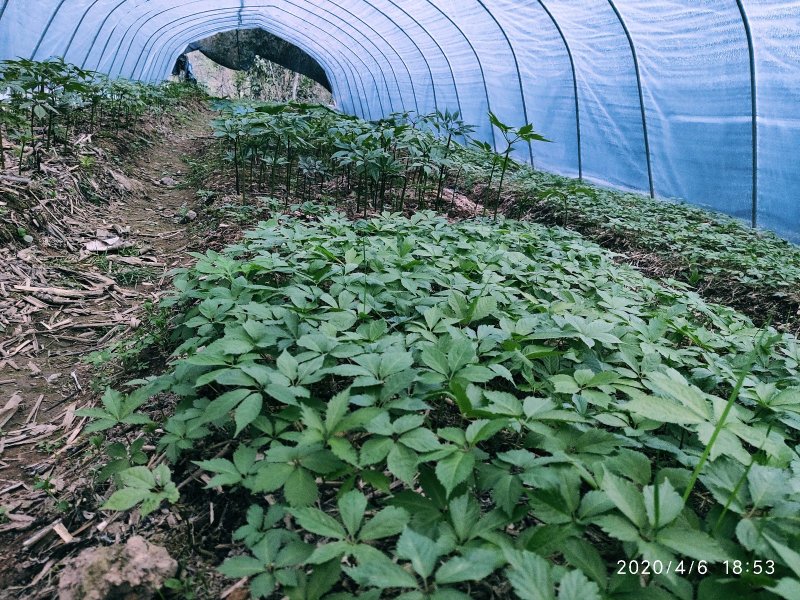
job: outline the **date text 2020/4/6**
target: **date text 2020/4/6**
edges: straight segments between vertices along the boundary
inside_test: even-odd
[[[672,561],[652,560],[618,560],[616,574],[623,575],[645,576],[674,574],[679,576],[704,575],[709,573],[713,565],[709,561],[697,560],[678,560]],[[727,576],[737,576],[750,574],[759,575],[771,575],[775,573],[775,562],[771,560],[758,560],[750,561],[731,560],[720,563],[721,571]]]

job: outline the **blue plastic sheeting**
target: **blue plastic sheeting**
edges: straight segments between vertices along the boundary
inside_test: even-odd
[[[616,187],[673,198],[716,209],[800,241],[800,169],[795,165],[800,141],[800,0],[173,0],[0,0],[0,58],[62,56],[69,62],[117,76],[152,81],[163,80],[188,44],[221,31],[260,27],[299,46],[318,61],[328,74],[339,109],[372,120],[396,111],[460,110],[465,120],[478,126],[477,136],[501,146],[500,134],[487,123],[489,109],[511,125],[529,122],[555,143],[521,148],[516,157],[540,168]]]

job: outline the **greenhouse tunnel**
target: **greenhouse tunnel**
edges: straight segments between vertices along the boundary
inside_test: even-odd
[[[193,44],[222,32],[259,29],[296,47],[305,59],[305,73],[328,83],[340,110],[373,120],[397,111],[460,110],[466,121],[477,125],[476,135],[492,143],[498,136],[488,123],[489,110],[509,124],[531,123],[554,143],[531,146],[516,157],[542,169],[606,185],[689,202],[726,213],[800,241],[800,172],[794,160],[800,144],[800,120],[792,109],[800,100],[800,2],[781,0],[535,0],[408,0],[172,0],[4,0],[0,5],[0,59],[61,57],[85,68],[144,81],[159,81],[169,76],[177,58]]]

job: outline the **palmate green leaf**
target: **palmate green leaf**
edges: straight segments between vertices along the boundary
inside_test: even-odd
[[[225,459],[218,458],[205,461],[198,461],[194,464],[205,470],[216,474],[208,482],[206,487],[210,489],[214,487],[237,484],[243,480],[243,476],[233,463]]]
[[[407,352],[387,352],[381,355],[378,373],[381,379],[385,379],[391,375],[401,372],[412,366],[413,362],[412,354]]]
[[[523,487],[519,477],[503,470],[492,479],[491,490],[492,501],[508,515],[512,514],[522,495]]]
[[[521,600],[555,600],[554,587],[550,566],[546,560],[532,552],[513,550],[506,550],[506,558],[510,566],[506,570],[507,579],[511,583],[515,593]]]
[[[363,525],[358,536],[361,541],[370,541],[393,536],[400,533],[408,523],[409,519],[409,515],[403,508],[390,506],[383,509],[377,513]]]
[[[397,442],[408,447],[417,452],[423,453],[432,452],[440,448],[441,444],[437,436],[431,431],[423,427],[419,427],[401,435]]]
[[[145,489],[128,487],[115,491],[101,507],[104,510],[127,511],[143,501],[151,495],[150,489]]]
[[[496,299],[492,297],[481,296],[474,301],[471,306],[472,310],[470,316],[469,323],[482,320],[495,314],[498,307]]]
[[[367,501],[366,496],[357,490],[353,490],[341,496],[338,502],[338,506],[341,518],[350,536],[354,537],[360,528],[362,523],[367,505]]]
[[[349,389],[348,389],[332,397],[328,402],[325,414],[325,429],[330,434],[337,432],[337,429],[343,418],[347,415],[350,401],[350,396]]]
[[[562,577],[559,583],[558,600],[602,600],[602,597],[599,586],[594,581],[590,581],[581,571],[573,570]]]
[[[670,369],[667,374],[656,372],[649,373],[645,385],[657,392],[676,401],[705,421],[711,421],[713,417],[711,406],[702,391],[696,387],[688,383],[682,375],[673,369]]]
[[[216,348],[225,354],[232,355],[243,355],[253,350],[254,346],[251,341],[235,337],[224,337],[216,346]]]
[[[137,466],[125,470],[121,475],[121,483],[125,486],[131,488],[149,490],[153,489],[158,484],[155,473],[146,467],[142,466]]]
[[[286,480],[284,486],[284,496],[291,507],[302,507],[310,505],[316,501],[319,493],[318,488],[313,476],[307,470],[300,468],[296,468],[291,473]]]
[[[276,365],[281,373],[287,377],[290,381],[294,381],[298,375],[298,362],[285,350],[278,358],[276,361]]]
[[[249,583],[250,592],[252,597],[257,598],[267,598],[273,592],[276,585],[276,576],[271,573],[265,572],[253,578]]]
[[[373,465],[385,459],[392,449],[394,449],[395,445],[392,439],[387,437],[373,438],[366,441],[361,449],[361,454],[360,465],[363,466]],[[416,459],[412,468],[416,467]]]
[[[480,549],[466,550],[464,555],[451,558],[438,569],[435,576],[436,582],[440,584],[450,584],[468,581],[480,581],[489,576],[498,567],[498,553],[492,550]]]
[[[599,551],[589,542],[584,539],[578,538],[573,538],[566,541],[563,547],[562,552],[566,560],[573,566],[577,568],[588,576],[604,590],[607,584],[607,571],[605,563]]]
[[[289,511],[295,518],[300,526],[304,529],[323,537],[342,540],[346,538],[347,534],[344,528],[336,519],[317,509],[305,507],[293,509]]]
[[[371,554],[367,557],[362,557],[356,567],[345,567],[344,570],[350,578],[360,585],[382,589],[399,588],[417,588],[417,582],[415,577],[384,555],[379,556]]]
[[[601,488],[618,509],[639,529],[644,528],[647,522],[647,516],[643,494],[631,483],[615,475],[609,471],[605,469]]]
[[[252,390],[246,389],[236,389],[223,394],[208,404],[204,411],[201,419],[203,423],[212,423],[225,417],[243,400],[252,394]]]
[[[249,577],[264,572],[266,569],[265,565],[259,560],[251,556],[235,556],[227,559],[218,567],[218,571],[227,577],[237,579],[245,577]]]
[[[403,482],[410,485],[417,475],[417,466],[419,462],[419,458],[417,454],[402,444],[392,444],[390,439],[391,448],[387,457],[387,465],[390,472]]]
[[[236,426],[234,437],[236,437],[251,423],[260,415],[263,404],[263,397],[259,394],[252,394],[240,403],[234,412],[234,418]]]
[[[423,578],[429,577],[433,571],[436,562],[440,555],[437,545],[433,540],[406,527],[398,539],[396,551],[398,556],[403,559],[409,560],[415,572]]]
[[[466,493],[465,495],[454,498],[449,503],[449,510],[450,520],[456,535],[461,542],[468,540],[472,531],[476,526],[480,520],[481,514],[480,507],[475,499]]]
[[[800,595],[800,580],[786,577],[781,579],[776,586],[769,590],[787,600],[796,600]]]
[[[710,562],[721,562],[730,558],[718,541],[702,531],[676,526],[661,529],[656,538],[659,543],[671,549],[679,555]]]
[[[794,572],[795,576],[800,577],[800,553],[784,544],[765,534],[764,538],[771,547],[780,557],[783,562]]]
[[[328,440],[328,444],[333,454],[341,460],[353,466],[361,466],[359,462],[358,452],[346,438],[335,437]]]
[[[450,373],[450,367],[448,361],[448,357],[437,348],[432,346],[427,346],[422,352],[420,356],[421,359],[424,364],[439,374],[446,376]]]
[[[489,401],[489,405],[481,410],[497,415],[513,417],[519,417],[523,415],[522,402],[510,393],[486,390],[483,393],[484,397]]]
[[[632,525],[630,521],[622,517],[615,515],[606,515],[597,517],[591,520],[610,536],[618,540],[625,542],[637,542],[641,539],[638,531],[636,527]]]
[[[475,464],[475,456],[470,452],[465,452],[459,450],[451,454],[447,457],[437,463],[435,470],[437,477],[444,487],[449,496],[458,485],[468,479],[472,474]]]
[[[467,428],[465,434],[466,441],[473,446],[477,444],[488,440],[505,428],[508,422],[504,419],[495,419],[491,420],[481,419],[472,422]]]
[[[646,486],[643,490],[643,495],[648,521],[651,527],[656,528],[664,527],[676,519],[683,509],[684,505],[682,498],[675,490],[669,480],[665,479],[659,486]]]
[[[255,474],[245,480],[245,485],[252,491],[257,493],[272,492],[277,490],[284,486],[290,476],[295,470],[294,466],[287,464],[265,462],[261,464]]]
[[[319,545],[306,560],[307,563],[312,565],[323,564],[335,559],[340,559],[345,555],[351,555],[355,550],[356,546],[346,541],[336,541],[330,543]]]
[[[689,409],[673,401],[652,396],[640,395],[623,405],[624,410],[643,418],[651,420],[682,425],[702,424],[708,422],[704,417]]]

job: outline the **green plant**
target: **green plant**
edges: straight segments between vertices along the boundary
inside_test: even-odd
[[[157,446],[180,469],[199,467],[210,476],[206,486],[249,499],[252,505],[234,538],[245,546],[222,564],[223,574],[250,578],[253,596],[322,597],[474,597],[489,589],[520,597],[626,598],[631,594],[688,599],[709,586],[735,597],[776,596],[797,583],[793,557],[800,540],[796,511],[800,347],[792,336],[759,330],[742,315],[642,277],[572,232],[511,221],[451,223],[427,211],[408,218],[387,214],[354,224],[340,215],[321,213],[314,222],[284,216],[261,224],[228,250],[196,255],[197,265],[176,273],[177,347],[167,373],[148,385],[179,396]],[[768,576],[725,577],[725,560],[773,560],[776,571]],[[632,577],[617,574],[618,562],[684,565],[683,570]],[[708,573],[686,572],[688,562],[706,561]]]
[[[198,582],[194,577],[181,578],[183,579],[175,578],[167,579],[164,583],[164,588],[169,591],[169,595],[167,597],[172,598],[176,597],[182,600],[194,600],[198,597],[197,592],[198,587]],[[162,598],[165,597],[162,593]]]
[[[148,389],[144,388],[136,391],[129,395],[107,388],[101,399],[102,408],[87,408],[76,410],[76,416],[89,417],[95,420],[85,429],[85,433],[92,433],[109,429],[121,424],[130,425],[146,425],[151,423],[150,419],[144,414],[135,412],[148,398]]]
[[[98,473],[98,480],[102,482],[134,466],[140,466],[144,465],[148,462],[148,458],[143,449],[146,440],[145,436],[141,436],[128,445],[120,442],[113,442],[104,449],[110,460]]]
[[[67,512],[70,508],[70,503],[65,500],[60,500],[54,492],[56,488],[54,483],[47,477],[43,478],[35,477],[34,489],[44,491],[47,495],[55,504],[56,509],[61,512]]]
[[[91,156],[83,155],[79,157],[79,164],[81,168],[87,171],[91,171],[95,164],[95,159]]]
[[[136,466],[120,471],[117,475],[121,485],[100,508],[104,510],[128,510],[138,505],[142,516],[146,516],[156,510],[165,501],[174,503],[178,501],[179,495],[176,485],[172,482],[170,469],[165,465],[161,464],[151,470],[143,466]]]
[[[72,65],[59,58],[43,61],[21,59],[0,61],[0,86],[7,91],[0,103],[0,167],[5,167],[5,141],[18,145],[17,157],[19,174],[29,165],[39,172],[43,153],[60,142],[66,152],[71,142],[81,132],[100,133],[112,131],[115,135],[120,129],[132,126],[145,111],[158,112],[170,104],[197,93],[192,87],[172,84],[158,86],[122,80],[110,80],[107,76]],[[87,158],[80,157],[82,168],[91,168]],[[30,152],[30,160],[26,161],[26,150]]]
[[[497,199],[494,208],[494,217],[496,220],[499,207],[502,200],[502,189],[506,174],[511,161],[511,154],[517,144],[521,142],[528,144],[534,141],[547,142],[551,141],[535,132],[532,124],[527,124],[517,128],[512,127],[500,121],[494,113],[489,113],[490,124],[500,130],[507,147],[500,153],[502,157],[500,164],[501,173],[498,186]]]

